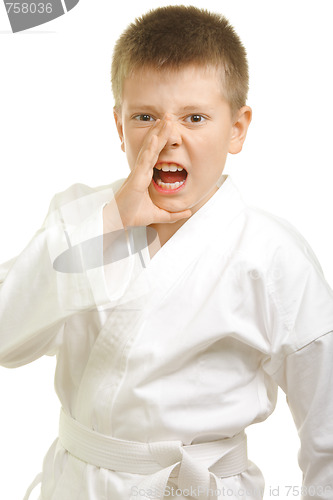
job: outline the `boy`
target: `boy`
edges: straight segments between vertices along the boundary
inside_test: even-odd
[[[307,243],[288,223],[244,204],[230,178],[222,175],[228,152],[240,153],[251,118],[251,110],[246,104],[248,74],[245,49],[225,18],[195,8],[175,6],[154,10],[132,24],[117,42],[112,69],[116,127],[132,173],[123,182],[94,190],[78,184],[54,198],[44,225],[21,255],[1,268],[1,364],[14,367],[31,361],[44,354],[57,353],[56,389],[62,404],[59,436],[45,458],[42,476],[36,479],[25,498],[41,478],[43,500],[163,498],[235,498],[260,499],[263,495],[263,480],[259,469],[247,459],[245,427],[267,418],[274,408],[278,383],[286,392],[301,440],[299,460],[304,476],[303,498],[332,499],[332,408],[330,367],[332,358],[333,296]]]

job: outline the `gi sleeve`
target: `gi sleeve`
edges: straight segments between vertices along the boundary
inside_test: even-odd
[[[306,500],[333,499],[333,329],[333,293],[325,279],[321,268],[309,245],[300,235],[296,234],[278,249],[275,255],[274,268],[269,286],[269,292],[273,303],[270,332],[271,355],[264,368],[284,391],[296,425],[300,439],[299,464],[303,474],[302,498]]]
[[[48,214],[42,226],[19,256],[0,266],[0,364],[7,367],[15,367],[32,361],[45,354],[54,354],[61,339],[66,319],[78,312],[108,305],[119,300],[130,273],[128,260],[122,258],[114,265],[116,279],[110,280],[110,285],[106,283],[103,261],[103,228],[102,209],[113,196],[113,189],[102,189],[97,192],[83,185],[75,185],[62,193],[56,195],[51,202]]]
[[[293,416],[299,434],[301,445],[298,458],[300,467],[303,472],[302,499],[307,500],[328,500],[333,498],[333,332],[330,332],[295,352],[287,356],[283,365],[274,377],[287,396],[287,401]]]

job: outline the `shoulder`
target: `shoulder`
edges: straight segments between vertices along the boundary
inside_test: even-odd
[[[230,245],[229,246],[231,253],[234,249],[239,256],[260,266],[270,265],[272,259],[274,260],[277,254],[284,254],[290,257],[305,259],[316,260],[310,246],[301,233],[288,221],[261,208],[248,204],[239,191],[237,186],[233,183],[232,179],[227,179],[224,190],[221,193],[221,200],[226,199],[222,210],[228,211],[227,215],[230,219],[231,223],[228,228],[228,238]],[[217,224],[215,225],[222,229],[216,231],[217,242],[221,244],[216,247],[225,248],[224,240],[226,236],[223,228]],[[234,213],[236,217],[230,217],[230,213]],[[217,212],[221,213],[222,209]]]
[[[283,349],[284,353],[289,353],[301,348],[320,336],[332,330],[333,324],[333,292],[325,278],[321,267],[310,245],[298,230],[288,221],[257,208],[249,207],[243,212],[244,222],[244,238],[246,242],[242,252],[251,282],[250,289],[254,291],[261,301],[261,308],[267,305],[267,317],[271,326],[268,335],[274,348],[284,345]],[[266,296],[265,303],[261,300]]]
[[[305,238],[293,224],[283,218],[256,207],[250,206],[246,206],[242,214],[242,238],[249,254],[265,260],[267,263],[276,262],[289,268],[295,268],[313,266],[320,268],[319,263],[311,247]]]
[[[324,276],[320,265],[310,245],[299,231],[288,221],[259,208],[248,205],[244,202],[243,207],[232,224],[230,249],[228,263],[232,263],[235,269],[232,275],[236,277],[239,292],[242,296],[251,297],[258,303],[257,311],[264,319],[263,324],[267,325],[267,336],[274,352],[287,353],[295,351],[320,336],[332,330],[333,322],[333,293]],[[254,301],[244,300],[244,307],[252,306]]]

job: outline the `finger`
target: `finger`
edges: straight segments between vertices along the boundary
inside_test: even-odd
[[[151,128],[146,136],[142,147],[139,153],[136,163],[140,166],[142,165],[147,166],[146,164],[147,160],[150,164],[154,159],[154,164],[155,164],[159,154],[165,145],[169,137],[171,131],[170,128],[171,124],[170,120],[157,120],[158,123]],[[155,142],[154,136],[156,136],[158,142]],[[148,168],[152,166],[149,164]]]
[[[161,129],[164,125],[164,123],[159,119],[157,119],[154,124],[150,126],[148,131],[145,136],[139,153],[138,158],[139,160],[140,155],[148,148],[151,140],[152,135],[157,135]]]
[[[139,191],[142,192],[148,188],[153,176],[153,170],[160,153],[167,143],[171,130],[171,124],[170,120],[163,119],[157,121],[158,123],[154,125],[148,133],[145,139],[142,147],[140,151],[134,168],[130,176],[133,183],[133,187]]]
[[[134,175],[138,170],[146,169],[145,170],[152,168],[151,164],[153,156],[153,152],[156,147],[155,143],[156,139],[154,139],[159,132],[159,131],[164,125],[160,120],[156,120],[156,124],[154,124],[148,132],[145,137],[141,148],[138,154],[133,170]]]
[[[171,133],[171,126],[172,124],[170,119],[163,119],[162,121],[163,125],[157,134],[158,142],[156,151],[157,155],[158,156],[167,143]]]
[[[160,153],[166,143],[169,132],[165,132],[162,134],[153,134],[150,139],[150,141],[144,151],[141,151],[134,169],[133,170],[133,178],[136,180],[134,181],[139,183],[140,189],[147,189],[152,179],[154,171],[153,170],[156,163],[158,159]],[[165,123],[161,130],[167,130],[169,126]]]
[[[161,152],[165,146],[169,138],[171,130],[171,121],[164,121],[163,125],[157,130],[153,132],[155,133],[151,136],[150,141],[146,148],[142,152],[138,161],[139,168],[141,168],[147,172],[152,173],[152,170],[156,163]]]
[[[144,151],[142,151],[138,157],[136,164],[132,172],[134,179],[139,182],[143,182],[146,188],[147,188],[152,179],[153,173],[153,169],[156,162],[156,155],[158,140],[156,135],[152,135],[148,144]]]

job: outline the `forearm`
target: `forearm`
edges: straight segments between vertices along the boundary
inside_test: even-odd
[[[103,235],[102,209],[104,204],[103,195],[108,201],[114,197],[111,189],[104,194],[92,192],[83,187],[73,186],[65,192],[55,196],[51,203],[49,212],[42,227],[18,257],[0,267],[0,363],[6,366],[16,366],[29,362],[38,357],[53,350],[57,335],[61,330],[66,318],[83,310],[92,309],[101,304],[105,305],[111,301],[105,277],[102,245]],[[114,289],[117,283],[114,279],[112,285]]]

